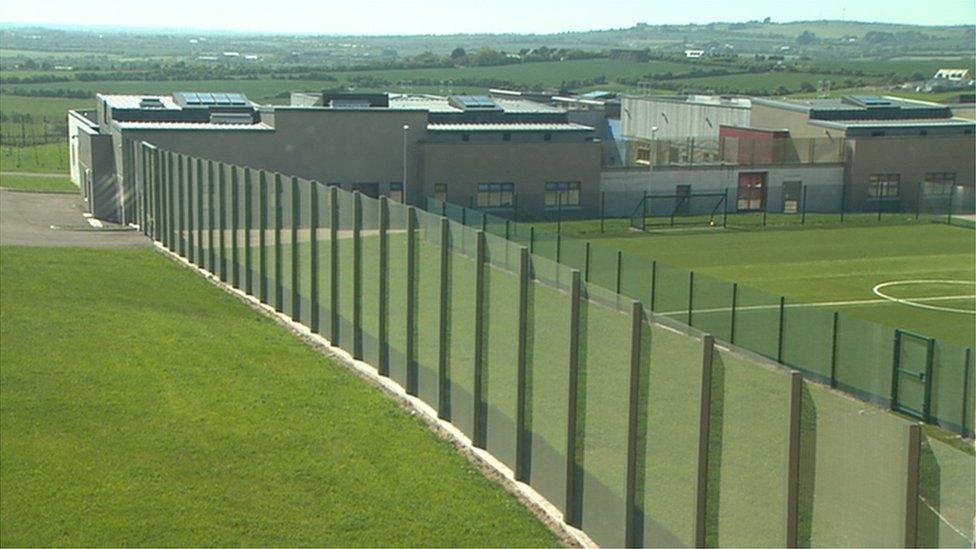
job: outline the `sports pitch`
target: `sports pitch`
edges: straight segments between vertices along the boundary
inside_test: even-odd
[[[843,314],[916,332],[972,348],[976,339],[976,232],[970,229],[934,223],[902,225],[848,226],[753,230],[722,229],[662,230],[645,233],[614,227],[601,234],[592,221],[562,223],[563,236],[578,236],[592,241],[594,245],[610,248],[785,296],[789,299],[838,311]]]

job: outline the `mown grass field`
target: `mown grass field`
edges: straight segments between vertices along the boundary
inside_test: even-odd
[[[0,187],[4,187],[14,189],[39,191],[50,192],[78,192],[78,188],[70,180],[67,176],[30,176],[5,173],[0,173]]]
[[[74,545],[351,545],[535,546],[556,544],[555,537],[511,496],[489,481],[422,424],[352,374],[331,363],[270,320],[162,256],[148,250],[37,249],[4,247],[0,251],[0,410],[4,419],[0,448],[0,542],[5,546]]]

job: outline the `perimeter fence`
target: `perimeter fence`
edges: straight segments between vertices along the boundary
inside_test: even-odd
[[[139,228],[167,249],[299,322],[394,380],[510,468],[516,479],[531,486],[561,510],[565,521],[607,546],[865,546],[962,545],[972,544],[974,460],[970,447],[926,435],[918,424],[850,398],[744,349],[716,343],[713,337],[652,310],[647,304],[601,286],[602,279],[548,258],[511,239],[383,198],[377,200],[311,181],[164,151],[144,143],[130,142]],[[670,297],[658,292],[659,308]]]
[[[974,358],[971,348],[845,315],[824,306],[793,299],[590,242],[428,198],[427,210],[527,247],[531,253],[582,272],[583,280],[645,304],[649,311],[711,334],[720,340],[742,347],[802,372],[806,377],[826,384],[864,400],[871,401],[972,438],[974,422]],[[925,347],[924,352],[915,352],[918,345]]]

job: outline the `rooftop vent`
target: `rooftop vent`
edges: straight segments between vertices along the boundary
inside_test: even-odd
[[[157,97],[142,97],[139,104],[140,108],[147,109],[161,109],[165,108],[161,98]]]
[[[487,96],[454,95],[449,97],[448,101],[451,106],[455,107],[467,112],[473,111],[476,112],[489,112],[502,110],[492,99]]]
[[[175,102],[184,108],[207,107],[217,106],[228,107],[242,107],[251,106],[250,102],[242,93],[177,92],[173,94]]]
[[[210,117],[210,123],[215,124],[246,125],[250,125],[254,123],[254,118],[251,113],[213,112]]]
[[[842,101],[846,103],[855,105],[864,108],[880,108],[893,106],[892,102],[882,97],[865,95],[857,95],[855,96],[845,96]]]

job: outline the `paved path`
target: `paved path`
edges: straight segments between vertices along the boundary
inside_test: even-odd
[[[26,192],[0,188],[0,245],[91,247],[119,247],[150,246],[150,240],[137,231],[111,231],[52,229],[52,225],[63,227],[90,227],[82,214],[84,210],[83,201],[79,194]]]

